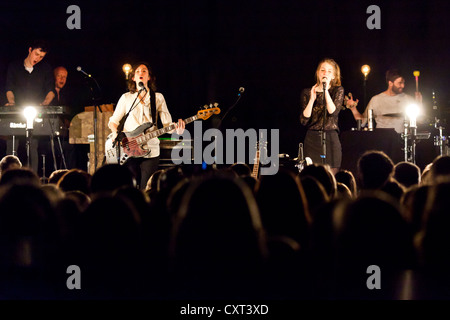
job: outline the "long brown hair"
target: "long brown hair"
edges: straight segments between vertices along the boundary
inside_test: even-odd
[[[334,69],[334,74],[335,78],[334,79],[330,81],[330,86],[341,86],[341,77],[340,68],[336,61],[332,59],[328,58],[324,58],[324,59],[320,61],[316,70],[315,77],[316,75],[316,81],[318,85],[321,85],[321,79],[319,79],[318,73],[323,63],[327,63],[331,65]]]
[[[149,74],[150,79],[148,85],[148,86],[151,90],[156,91],[157,87],[156,86],[156,78],[151,68],[147,62],[142,62],[135,64],[131,73],[130,77],[128,81],[128,88],[131,93],[137,92],[138,91],[136,87],[136,82],[133,80],[135,75],[135,70],[141,65],[143,65],[147,67]]]

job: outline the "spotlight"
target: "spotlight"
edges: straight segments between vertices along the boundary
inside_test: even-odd
[[[27,121],[27,129],[33,129],[33,123],[37,115],[37,111],[35,107],[29,106],[27,108],[26,106],[23,112],[23,113]]]
[[[126,78],[127,81],[129,79],[129,75],[132,71],[132,66],[129,64],[127,63],[123,65],[122,69],[125,74]]]
[[[405,110],[406,114],[410,120],[410,127],[416,127],[416,120],[419,115],[420,115],[421,111],[418,105],[413,103],[413,104],[408,105]]]

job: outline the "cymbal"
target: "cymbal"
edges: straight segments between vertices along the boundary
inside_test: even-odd
[[[389,113],[387,114],[383,114],[383,116],[388,117],[402,117],[403,119],[404,115],[403,113]]]

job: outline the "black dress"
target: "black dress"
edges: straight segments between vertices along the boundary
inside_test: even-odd
[[[317,92],[316,100],[314,102],[312,110],[311,117],[307,118],[302,114],[309,101],[311,88],[307,88],[302,91],[301,98],[301,107],[300,120],[301,124],[307,127],[307,131],[304,143],[304,151],[305,157],[310,157],[314,163],[325,163],[329,165],[333,168],[340,168],[342,157],[342,152],[339,137],[338,117],[343,105],[344,95],[344,88],[341,86],[335,86],[328,90],[333,101],[337,109],[331,114],[327,112],[324,126],[324,109],[323,92]],[[321,131],[323,127],[326,133],[326,154],[323,158]],[[322,161],[325,157],[325,162]]]

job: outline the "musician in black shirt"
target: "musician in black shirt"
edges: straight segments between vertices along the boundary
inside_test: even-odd
[[[39,40],[32,43],[28,50],[28,56],[23,60],[12,61],[8,67],[6,85],[6,96],[8,101],[6,106],[16,106],[20,107],[29,106],[48,106],[55,96],[53,76],[49,64],[42,62],[48,51],[48,44],[44,41]],[[38,170],[38,143],[37,138],[32,138],[30,148],[31,167],[37,174]],[[12,139],[8,139],[7,144],[7,154],[12,154],[13,150]],[[15,152],[21,143],[20,141],[14,146]]]
[[[11,63],[8,68],[6,86],[7,105],[25,106],[30,105],[41,105],[45,106],[49,105],[52,100],[55,96],[53,78],[50,65],[45,62],[41,62],[47,54],[48,50],[47,44],[42,41],[36,41],[28,48],[28,56],[23,60],[18,60]]]

